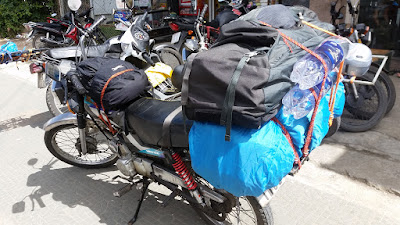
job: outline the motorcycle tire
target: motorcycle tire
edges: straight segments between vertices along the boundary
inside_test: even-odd
[[[91,169],[108,167],[114,165],[118,158],[117,154],[111,151],[107,140],[101,132],[95,126],[88,122],[87,127],[86,141],[88,153],[85,155],[80,154],[79,149],[80,148],[79,131],[76,124],[68,124],[54,127],[50,130],[45,132],[44,140],[47,148],[55,157],[64,162],[71,165],[83,168],[87,168]]]
[[[179,52],[172,48],[168,47],[164,47],[156,50],[157,55],[160,57],[161,62],[162,62],[168,65],[173,69],[177,66],[183,64],[183,60]]]
[[[44,34],[37,34],[33,37],[32,42],[32,47],[35,49],[46,48],[48,47],[46,43],[42,42],[41,39],[42,37],[46,37],[45,36]]]
[[[326,135],[325,134],[325,138],[327,138],[333,136],[339,129],[341,122],[341,117],[337,117],[333,119],[332,124],[329,128],[329,129]]]
[[[269,204],[265,207],[261,207],[256,198],[252,196],[243,196],[238,198],[228,193],[231,196],[227,198],[229,199],[239,201],[239,205],[240,209],[236,206],[227,214],[225,220],[219,219],[214,218],[201,209],[203,208],[193,203],[190,203],[192,207],[196,212],[206,223],[211,225],[222,224],[241,224],[268,225],[272,225],[274,224],[272,212]],[[224,215],[216,210],[220,207],[216,203],[215,206],[211,208],[219,215]],[[201,182],[202,184],[211,188],[211,186],[208,182],[201,178]],[[211,199],[212,206],[214,203]]]
[[[387,97],[385,93],[385,88],[380,82],[376,82],[375,85],[369,85],[355,84],[359,97],[357,100],[355,97],[354,92],[352,87],[350,83],[344,83],[346,92],[346,101],[341,119],[341,123],[340,128],[346,131],[353,132],[363,132],[371,129],[377,125],[384,116],[386,112],[387,108]],[[367,81],[373,81],[373,74],[369,71],[368,73],[359,79]]]
[[[384,69],[383,69],[378,78],[378,81],[382,83],[380,84],[383,84],[386,90],[385,91],[387,96],[388,102],[386,113],[387,114],[392,110],[396,101],[396,91],[395,86],[393,82],[389,76],[387,71]],[[370,69],[370,71],[374,73],[374,74],[378,71],[379,67],[379,65],[375,63],[372,63]]]
[[[46,103],[48,107],[49,110],[53,116],[57,116],[61,114],[65,113],[69,111],[67,105],[61,103],[58,98],[52,90],[52,86],[50,82],[46,90]]]

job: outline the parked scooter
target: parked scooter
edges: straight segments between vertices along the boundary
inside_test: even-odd
[[[49,22],[30,22],[22,24],[29,30],[31,30],[28,36],[28,41],[32,40],[32,44],[33,48],[50,48],[70,46],[78,44],[79,38],[82,34],[81,30],[87,29],[94,23],[94,19],[90,17],[90,12],[92,8],[89,9],[80,14],[76,14],[74,10],[68,13],[60,20],[48,17],[47,20]],[[92,45],[103,43],[106,39],[105,35],[101,31],[98,27],[93,34],[93,41]],[[82,18],[84,22],[83,24],[76,18]]]

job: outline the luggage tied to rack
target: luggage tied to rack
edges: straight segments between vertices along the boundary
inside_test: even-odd
[[[182,99],[184,111],[188,118],[196,121],[192,127],[189,136],[190,151],[194,170],[217,188],[222,188],[237,196],[249,195],[258,196],[268,189],[277,185],[295,166],[301,167],[300,158],[305,159],[311,150],[318,146],[328,131],[332,112],[339,117],[344,106],[343,87],[339,81],[339,75],[334,89],[324,97],[321,90],[319,95],[315,95],[316,105],[313,111],[294,126],[286,121],[280,106],[282,98],[293,86],[289,78],[294,62],[307,53],[312,54],[324,64],[323,59],[310,50],[320,44],[329,34],[321,30],[332,28],[329,24],[320,22],[312,11],[302,7],[290,7],[291,12],[301,12],[304,16],[303,20],[311,22],[322,29],[318,30],[308,26],[296,27],[296,29],[278,28],[264,21],[254,20],[264,9],[255,10],[238,20],[223,26],[219,38],[214,46],[209,50],[190,57],[184,76]],[[329,72],[325,64],[325,75],[322,88]]]

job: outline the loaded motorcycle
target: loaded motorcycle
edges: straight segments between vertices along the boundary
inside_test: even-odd
[[[79,45],[70,47],[51,49],[43,54],[41,59],[36,62],[31,64],[31,73],[38,73],[39,88],[47,87],[46,94],[46,102],[50,111],[54,115],[58,115],[69,111],[66,104],[65,89],[62,84],[64,82],[62,76],[54,75],[54,71],[51,71],[50,67],[45,67],[46,63],[56,64],[61,66],[68,65],[72,62],[78,62],[80,57],[83,59],[95,57],[101,57],[118,58],[129,62],[142,69],[146,69],[156,62],[162,62],[172,67],[176,66],[183,63],[178,53],[172,49],[161,46],[154,47],[154,40],[150,40],[148,34],[144,29],[146,22],[147,12],[143,15],[137,16],[134,20],[131,26],[123,35],[109,39],[104,44],[96,46],[85,46],[86,35],[90,38],[92,33],[96,28],[105,18],[102,18],[94,23],[90,28],[84,31],[85,32],[80,39]],[[152,93],[155,98],[166,100],[179,96],[179,93],[170,93],[172,85],[168,78],[162,82],[154,86]],[[47,84],[51,78],[51,86]]]
[[[129,184],[114,193],[117,198],[130,191],[135,184],[143,184],[142,195],[135,214],[129,224],[136,221],[143,200],[150,180],[163,185],[173,192],[163,204],[167,203],[178,195],[185,199],[209,224],[239,223],[244,221],[254,224],[272,224],[272,215],[265,196],[259,198],[253,197],[243,197],[237,198],[225,191],[213,188],[208,181],[199,176],[191,169],[187,134],[191,125],[191,121],[184,121],[180,101],[162,101],[151,97],[148,93],[144,92],[123,109],[106,113],[95,106],[74,69],[75,65],[72,63],[67,66],[48,64],[51,69],[65,78],[68,92],[68,100],[71,110],[76,114],[68,113],[60,115],[50,120],[44,125],[46,146],[51,153],[60,160],[72,165],[85,168],[97,168],[110,166],[115,163]],[[182,77],[182,75],[174,72],[173,76]]]

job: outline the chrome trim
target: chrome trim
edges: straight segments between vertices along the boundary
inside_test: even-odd
[[[77,120],[76,115],[73,114],[68,112],[57,116],[51,119],[44,124],[43,129],[46,131],[48,131],[58,126],[70,124],[74,124],[77,125]]]

